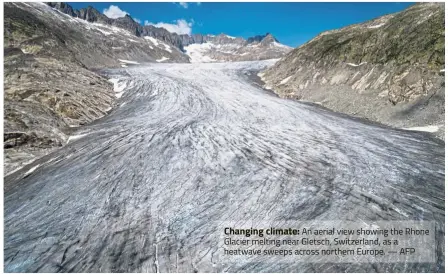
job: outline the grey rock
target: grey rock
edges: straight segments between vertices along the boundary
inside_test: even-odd
[[[80,18],[89,22],[96,22],[110,24],[114,21],[113,20],[104,15],[97,10],[91,6],[86,7],[88,8],[83,8],[78,11],[80,12],[77,12],[79,18]]]
[[[138,36],[140,36],[141,30],[141,25],[136,22],[128,15],[123,16],[125,17],[118,18],[112,21],[112,25],[129,31],[135,35]]]
[[[444,138],[444,90],[445,76],[441,72],[445,67],[444,54],[445,25],[444,18],[445,10],[444,3],[423,3],[413,5],[404,11],[380,17],[370,21],[353,25],[340,29],[323,32],[305,44],[290,52],[261,75],[267,86],[281,96],[316,102],[337,111],[358,116],[397,127],[413,127],[434,125],[440,127],[437,136]]]
[[[171,33],[167,30],[163,28],[158,28],[154,26],[150,25],[148,25],[142,27],[141,36],[149,36],[171,44],[182,50],[183,48],[182,40],[177,34],[173,33]]]
[[[232,37],[227,35],[223,33],[213,37],[209,41],[214,42],[212,43],[220,45],[229,44],[235,44],[241,46],[245,45],[246,43],[246,42],[243,38],[239,37]]]
[[[261,45],[264,46],[268,46],[273,43],[278,41],[275,37],[270,34],[267,34],[260,42]]]
[[[47,4],[51,7],[56,9],[62,12],[71,16],[78,17],[79,13],[79,11],[73,9],[70,5],[63,2],[49,2],[45,3]]]
[[[260,42],[266,38],[267,37],[269,38],[267,39],[275,42],[279,42],[278,40],[269,33],[264,34],[266,35],[257,35],[253,37],[250,37],[247,39],[247,43]]]
[[[227,49],[225,53],[216,52],[206,53],[207,57],[211,58],[218,61],[228,61],[259,60],[283,57],[285,53],[289,52],[290,48],[285,46],[281,47],[272,47],[274,42],[278,43],[278,40],[268,33],[265,35],[260,35],[252,37],[247,40],[241,37],[237,37],[233,38],[224,34],[216,35],[205,35],[199,34],[185,35],[180,35],[172,33],[165,29],[149,25],[142,26],[136,22],[128,15],[121,18],[113,19],[108,18],[92,7],[90,6],[85,9],[77,10],[70,12],[73,10],[68,4],[62,3],[47,3],[52,7],[56,8],[60,11],[72,16],[76,16],[90,22],[96,22],[116,26],[129,31],[137,37],[142,37],[149,36],[160,40],[176,47],[181,51],[185,51],[185,47],[194,44],[201,44],[210,42],[216,45],[237,45],[239,48],[249,44],[255,45],[259,44],[263,47],[260,49],[251,48],[239,49],[237,53],[235,48]],[[228,54],[230,50],[234,54]]]

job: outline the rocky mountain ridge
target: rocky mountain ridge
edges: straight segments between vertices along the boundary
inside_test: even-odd
[[[270,68],[260,74],[265,83],[265,87],[273,90],[280,96],[318,103],[333,110],[402,128],[429,128],[442,139],[444,135],[444,69],[445,39],[444,3],[418,3],[401,12],[380,17],[369,21],[322,33],[303,45],[291,51]]]
[[[190,44],[184,48],[186,52],[190,57],[190,62],[215,62],[238,61],[247,61],[271,59],[280,58],[293,49],[283,44],[278,43],[277,39],[271,34],[267,33],[266,35],[261,35],[249,38],[247,40],[237,37],[233,37],[223,34],[209,38],[205,43],[197,44]]]
[[[91,6],[78,10],[73,9],[69,4],[62,2],[47,2],[46,4],[53,8],[71,16],[95,23],[96,22],[108,25],[116,26],[129,31],[139,37],[149,36],[161,40],[174,46],[183,51],[184,51],[184,47],[194,44],[201,44],[209,42],[216,44],[237,44],[242,46],[260,42],[267,36],[271,34],[267,33],[266,35],[257,35],[253,37],[249,37],[247,40],[241,37],[233,37],[223,34],[218,35],[202,34],[191,34],[193,35],[184,34],[180,35],[175,33],[172,33],[163,28],[156,27],[151,25],[141,25],[132,19],[132,17],[128,15],[120,18],[114,19],[109,18]],[[280,43],[273,36],[269,41]],[[270,54],[276,56],[272,58],[282,57],[277,54]]]

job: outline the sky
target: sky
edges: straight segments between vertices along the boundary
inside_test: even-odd
[[[272,34],[282,43],[292,47],[296,47],[308,41],[321,32],[346,26],[351,24],[363,22],[377,17],[403,10],[413,4],[409,2],[365,2],[361,3],[349,2],[341,3],[329,2],[325,3],[311,2],[206,2],[185,2],[181,3],[167,2],[115,2],[111,3],[105,2],[84,3],[80,2],[68,2],[76,10],[90,5],[111,18],[123,17],[126,13],[142,24],[150,24],[168,29],[169,31],[181,34],[212,34],[216,35],[222,33],[232,36],[247,38],[255,35],[264,34],[268,32]]]

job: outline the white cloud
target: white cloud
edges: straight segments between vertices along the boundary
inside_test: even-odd
[[[137,18],[133,18],[134,21],[140,24],[141,24],[142,21],[141,20]]]
[[[108,17],[114,19],[118,18],[123,17],[129,13],[120,9],[119,7],[114,5],[110,5],[110,7],[103,10],[103,14],[104,14]]]
[[[175,21],[174,20],[175,24],[166,23],[164,22],[160,22],[155,24],[145,20],[144,24],[147,25],[152,25],[156,27],[159,27],[164,28],[170,32],[171,32],[179,34],[191,34],[194,21],[188,22],[183,19],[179,19]]]
[[[188,8],[188,3],[186,2],[179,2],[179,5],[186,9]]]

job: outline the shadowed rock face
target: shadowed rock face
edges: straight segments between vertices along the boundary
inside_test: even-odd
[[[91,6],[86,7],[88,8],[83,8],[78,11],[75,10],[75,16],[80,18],[89,22],[96,22],[101,23],[112,24],[115,20],[109,18],[101,13],[97,10]],[[58,9],[58,5],[60,6],[61,5],[57,3],[53,6],[52,3],[48,3],[50,7],[51,6],[55,8]],[[65,13],[65,9],[59,9],[61,11]],[[72,14],[68,14],[72,16],[73,16]],[[69,4],[65,4],[66,6]]]
[[[62,12],[71,16],[78,17],[83,18],[81,19],[86,19],[87,15],[86,17],[87,10],[91,10],[92,9],[88,9],[74,10],[70,5],[63,2],[48,2],[46,4]],[[89,14],[88,18],[92,18],[94,17],[90,14]]]
[[[266,35],[257,35],[253,37],[249,37],[247,40],[248,43],[259,42],[260,42],[267,37],[268,37],[268,39],[276,42],[280,42],[278,40],[269,33],[266,33]]]
[[[335,110],[356,115],[398,127],[408,127],[434,125],[440,126],[441,130],[436,134],[441,138],[444,134],[444,71],[445,8],[444,3],[418,3],[401,12],[385,16],[360,24],[352,25],[341,29],[324,32],[305,44],[293,50],[262,75],[266,85],[281,96],[316,102]]]
[[[141,32],[140,24],[139,24],[132,19],[129,15],[125,15],[124,17],[115,19],[112,24],[113,25],[123,29],[130,30],[131,32],[132,33],[137,36],[140,36]]]
[[[115,109],[107,116],[77,131],[68,145],[5,179],[4,265],[7,272],[250,272],[444,272],[444,142],[425,134],[400,130],[335,113],[313,105],[279,98],[247,82],[245,73],[272,65],[272,61],[208,64],[161,64],[108,71],[110,75],[128,86]],[[381,220],[434,220],[437,224],[437,264],[310,264],[270,257],[262,261],[243,260],[228,265],[216,259],[223,221],[243,221],[249,219],[259,219],[280,221],[325,220],[370,221]]]

